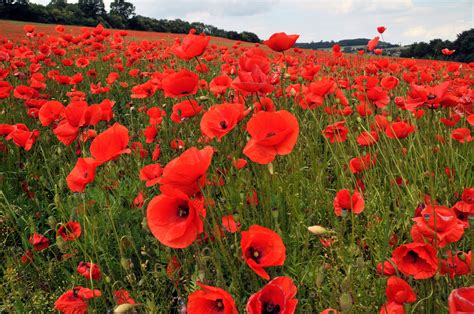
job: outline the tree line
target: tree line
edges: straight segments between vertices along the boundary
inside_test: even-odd
[[[78,3],[68,3],[67,0],[51,0],[47,6],[31,3],[27,0],[0,0],[0,19],[6,19],[33,22],[70,25],[95,26],[100,23],[109,28],[172,33],[188,33],[190,29],[194,28],[200,33],[204,33],[208,35],[249,42],[261,42],[260,38],[255,34],[251,32],[245,32],[227,31],[211,25],[197,22],[191,23],[179,19],[171,20],[150,18],[135,14],[135,6],[131,3],[124,0],[115,0],[111,2],[109,12],[107,12],[103,0],[79,0]]]
[[[366,46],[370,39],[366,38],[357,38],[355,39],[345,39],[337,41],[324,41],[305,43],[297,43],[296,46],[300,48],[311,49],[328,49],[332,47],[336,44],[338,44],[343,47],[356,46]],[[398,47],[398,45],[393,44],[381,41],[380,41],[377,47],[384,48]]]
[[[437,59],[445,59],[462,62],[474,62],[474,28],[458,34],[456,39],[452,42],[448,40],[434,39],[428,43],[424,42],[418,42],[408,46],[407,48],[403,49],[400,56],[408,58],[414,57],[414,58]],[[442,48],[447,48],[451,50],[456,50],[453,55],[446,57],[441,52]]]

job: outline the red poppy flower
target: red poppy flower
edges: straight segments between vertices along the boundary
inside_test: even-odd
[[[162,86],[164,93],[166,97],[177,98],[196,94],[198,89],[198,83],[199,79],[198,75],[185,69],[181,70],[181,71],[167,75],[162,82]]]
[[[39,135],[41,133],[37,130],[29,131],[28,128],[24,127],[19,127],[19,125],[15,125],[14,129],[7,135],[5,139],[8,140],[13,140],[14,144],[18,146],[18,147],[22,147],[25,151],[30,151],[36,141],[36,139]]]
[[[191,29],[188,35],[184,36],[180,44],[173,46],[172,50],[175,55],[180,59],[189,60],[195,57],[202,55],[207,47],[211,37],[207,36],[202,33],[199,35],[195,35],[196,30]]]
[[[421,212],[419,216],[412,219],[416,223],[412,226],[411,235],[414,241],[422,243],[428,242],[435,247],[443,248],[449,243],[457,242],[464,235],[464,227],[462,222],[458,220],[456,215],[453,209],[444,206],[432,205],[427,205]]]
[[[283,266],[286,256],[286,248],[280,236],[274,231],[258,225],[253,225],[246,231],[241,232],[241,247],[243,256],[246,262],[252,270],[254,270],[256,274],[269,281],[270,277],[264,269],[264,268],[272,266]]]
[[[236,90],[246,93],[252,93],[267,94],[273,91],[275,89],[270,82],[269,77],[259,68],[261,67],[255,66],[251,72],[239,71],[238,76],[233,82],[232,85]]]
[[[209,85],[209,88],[212,93],[217,96],[218,95],[223,95],[227,89],[231,86],[232,80],[229,76],[225,75],[220,75],[222,76],[217,76],[213,78]]]
[[[366,132],[368,131],[363,131],[357,138],[356,140],[359,145],[362,146],[369,146],[373,145],[378,142],[379,138],[378,134],[376,131]]]
[[[234,300],[230,294],[224,290],[216,287],[210,286],[205,285],[199,282],[196,283],[201,287],[201,289],[190,294],[188,298],[187,309],[187,314],[213,313],[236,314],[238,313]]]
[[[228,133],[236,126],[238,122],[244,118],[246,114],[245,109],[245,105],[238,103],[225,103],[211,106],[208,111],[203,115],[200,125],[201,131],[203,134],[211,139],[217,137],[219,142],[222,137]]]
[[[466,287],[455,289],[450,293],[448,300],[450,314],[461,314],[474,313],[474,286]]]
[[[276,277],[266,285],[259,291],[251,296],[247,302],[246,309],[248,314],[273,313],[290,314],[294,314],[298,301],[295,297],[297,293],[297,289],[291,278],[286,276],[284,277]]]
[[[271,35],[269,39],[264,41],[263,43],[271,49],[277,52],[282,52],[287,50],[291,48],[299,37],[299,35],[288,35],[284,32],[279,32],[281,33],[275,33]]]
[[[185,100],[179,103],[178,103],[173,106],[173,112],[171,115],[171,119],[172,121],[177,123],[181,123],[187,119],[197,115],[198,113],[202,111],[203,107],[198,104],[195,100]]]
[[[381,34],[383,34],[385,32],[386,28],[383,26],[379,26],[378,28],[377,26],[377,31]]]
[[[456,50],[451,50],[447,48],[443,48],[441,51],[443,55],[449,56],[453,54]]]
[[[372,155],[368,153],[364,155],[359,157],[355,157],[351,159],[349,163],[349,168],[352,174],[358,174],[368,169],[374,165],[375,165],[376,161],[376,159],[375,155]]]
[[[93,158],[79,158],[76,163],[75,167],[70,172],[66,179],[69,189],[73,192],[83,192],[88,184],[94,181],[95,177],[96,170],[97,164]]]
[[[438,260],[435,248],[428,244],[418,243],[410,243],[408,244],[402,245],[395,249],[392,254],[394,263],[395,263],[399,271],[408,276],[412,276],[416,279],[426,279],[434,276],[438,269]]]
[[[406,313],[403,305],[396,302],[389,302],[387,303],[382,305],[379,314],[404,314]]]
[[[117,290],[113,292],[114,298],[117,305],[126,304],[136,304],[135,300],[132,298],[130,296],[127,290]]]
[[[467,128],[457,128],[451,132],[451,138],[457,141],[462,144],[464,144],[472,141],[474,139],[473,138],[469,129]]]
[[[75,221],[70,221],[66,223],[61,225],[57,232],[57,235],[60,236],[66,241],[71,241],[75,240],[79,238],[81,234],[81,226],[79,222]]]
[[[29,241],[35,251],[41,251],[49,247],[50,242],[49,239],[40,234],[36,233],[34,233],[29,239]]]
[[[235,221],[232,215],[228,215],[223,217],[222,218],[222,224],[225,229],[226,230],[231,233],[234,233],[240,230],[241,224]]]
[[[77,268],[77,272],[82,276],[87,279],[99,280],[101,277],[101,271],[98,265],[89,262],[85,262],[81,261],[78,266]]]
[[[374,50],[375,48],[378,44],[380,38],[377,36],[375,37],[369,41],[367,45],[367,49],[370,51]]]
[[[200,150],[195,147],[190,148],[184,152],[178,157],[169,162],[163,169],[162,179],[160,181],[162,188],[170,188],[177,189],[189,195],[192,195],[200,191],[201,187],[205,185],[206,172],[211,162],[213,153],[213,149],[211,146],[207,146],[201,150]]]
[[[352,195],[348,189],[343,189],[338,191],[334,199],[333,203],[334,209],[336,216],[345,216],[348,212],[352,212],[355,214],[360,214],[364,209],[364,200],[359,192],[355,191]]]
[[[319,313],[322,314],[342,314],[336,310],[331,308],[328,308]]]
[[[40,109],[38,115],[40,121],[43,126],[47,126],[52,122],[60,118],[61,114],[65,108],[59,101],[47,101]]]
[[[297,119],[290,113],[284,110],[273,112],[266,112],[262,111],[254,114],[247,124],[247,132],[250,134],[251,138],[243,150],[244,154],[253,161],[262,164],[267,164],[273,161],[276,155],[287,155],[292,151],[298,137],[299,129],[299,125]]]
[[[206,211],[204,207],[204,203],[203,198],[191,199],[181,191],[170,188],[166,188],[166,194],[162,194],[153,198],[150,202],[147,208],[147,222],[150,230],[155,237],[164,245],[174,248],[186,248],[194,242],[199,234],[203,233],[203,224],[202,220],[206,215]]]
[[[347,138],[347,135],[349,131],[347,127],[345,125],[346,121],[339,121],[327,126],[323,132],[322,132],[325,137],[328,138],[330,143],[341,142],[345,142]]]
[[[127,148],[129,142],[129,138],[128,129],[124,126],[116,122],[114,125],[103,132],[96,137],[92,142],[90,148],[91,155],[95,158],[98,165],[110,160],[117,158],[120,154],[129,154],[131,150]]]
[[[86,314],[88,306],[86,302],[88,299],[101,296],[101,292],[98,290],[93,290],[79,286],[78,286],[73,289],[69,290],[58,298],[54,304],[55,309],[65,314]]]
[[[448,274],[450,278],[472,274],[473,274],[470,269],[472,257],[472,252],[470,251],[467,253],[459,251],[454,254],[451,250],[447,250],[447,255],[449,256],[441,261],[441,265],[440,274],[443,275]]]
[[[396,270],[394,266],[393,267],[394,262],[393,259],[390,258],[390,262],[389,260],[387,260],[383,263],[378,263],[376,267],[376,270],[378,274],[387,276],[391,276],[396,274]]]
[[[148,187],[153,186],[159,183],[162,172],[163,174],[163,169],[162,169],[160,164],[152,164],[144,166],[140,171],[140,175],[139,176],[140,180],[145,181],[146,181],[146,186]]]
[[[407,137],[407,136],[415,131],[415,127],[405,122],[393,122],[387,126],[385,130],[386,135],[391,138],[396,139],[394,138],[402,139]]]
[[[162,121],[164,116],[166,116],[166,112],[160,108],[158,107],[151,107],[153,108],[149,108],[146,113],[149,117],[149,123],[150,125],[154,125],[161,124]]]
[[[416,294],[407,282],[401,278],[395,276],[391,276],[387,281],[386,294],[388,302],[397,302],[398,304],[411,303],[416,302]]]

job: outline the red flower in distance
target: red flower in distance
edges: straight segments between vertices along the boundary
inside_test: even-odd
[[[89,262],[85,262],[81,261],[78,266],[77,268],[77,272],[82,276],[87,279],[99,280],[101,277],[101,271],[98,265]]]
[[[198,83],[199,79],[198,75],[185,69],[181,70],[181,71],[167,75],[162,82],[162,86],[166,97],[176,98],[193,95],[197,93],[198,87]]]
[[[238,122],[244,118],[246,114],[245,109],[245,105],[238,103],[225,103],[211,106],[208,111],[204,113],[200,124],[201,132],[206,136],[212,139],[216,137],[220,142],[220,139],[232,130],[236,126]]]
[[[202,220],[206,215],[203,199],[190,199],[187,195],[180,191],[167,188],[166,193],[155,197],[151,200],[147,208],[147,222],[150,230],[155,237],[164,245],[174,248],[186,248],[194,242],[199,234],[203,233],[203,224]]]
[[[66,223],[61,225],[58,230],[57,233],[58,236],[61,236],[62,239],[66,241],[71,241],[75,240],[79,238],[81,234],[81,226],[79,222],[75,221],[70,221]]]
[[[346,121],[339,121],[327,126],[323,132],[322,132],[325,137],[328,138],[330,143],[341,142],[345,142],[347,138],[347,135],[349,131],[347,127],[345,125]]]
[[[241,231],[241,244],[242,254],[246,262],[252,270],[254,270],[256,274],[269,281],[270,277],[264,269],[264,268],[272,266],[283,266],[286,256],[286,248],[280,236],[274,231],[258,225],[252,225],[248,231]]]
[[[399,304],[412,303],[416,301],[416,294],[407,282],[401,278],[394,276],[390,276],[387,282],[386,293],[388,302],[395,302]]]
[[[299,37],[299,35],[288,35],[284,32],[279,32],[281,33],[275,33],[271,35],[269,39],[264,41],[263,43],[271,49],[277,52],[282,52],[287,50],[291,48]]]
[[[414,241],[422,243],[428,242],[435,247],[443,248],[449,243],[457,242],[464,235],[464,228],[463,223],[459,221],[453,209],[444,206],[432,205],[427,205],[421,212],[419,216],[413,218],[414,224],[411,230],[411,235]]]
[[[188,32],[190,33],[184,37],[179,45],[173,46],[172,50],[175,55],[180,59],[189,60],[195,57],[202,55],[206,49],[211,38],[202,33],[199,35],[195,35],[196,30],[192,29]]]
[[[334,209],[336,216],[345,216],[348,212],[352,212],[355,214],[360,214],[364,209],[364,200],[359,192],[355,191],[352,195],[348,189],[342,189],[337,192],[333,202]]]
[[[40,234],[36,233],[34,233],[29,239],[29,241],[35,251],[41,251],[49,247],[50,242],[49,239]]]
[[[273,112],[269,112],[261,111],[253,115],[247,124],[247,132],[250,134],[251,138],[242,152],[250,159],[255,162],[262,164],[267,164],[273,161],[276,155],[287,155],[292,151],[298,137],[299,129],[299,125],[297,119],[290,113],[284,110]]]
[[[295,297],[297,293],[297,289],[290,277],[277,277],[266,285],[259,291],[251,296],[247,302],[246,309],[248,314],[273,313],[290,314],[294,314],[298,301]]]
[[[127,148],[129,142],[129,138],[128,129],[124,126],[116,122],[114,125],[98,135],[94,139],[91,144],[90,149],[91,155],[95,158],[98,165],[116,158],[122,154],[128,154],[132,151]]]
[[[96,161],[92,158],[79,158],[76,163],[75,167],[70,172],[66,179],[67,184],[69,188],[72,192],[83,192],[88,184],[94,181],[97,165]]]
[[[399,271],[408,276],[412,276],[416,279],[426,279],[434,276],[438,269],[438,259],[436,255],[436,249],[429,244],[417,243],[410,243],[408,244],[402,245],[395,249],[392,254],[393,260]]]
[[[214,313],[237,314],[238,312],[236,308],[235,302],[231,295],[223,289],[211,286],[205,285],[199,282],[196,283],[201,287],[201,289],[190,294],[188,298],[187,309],[188,314]]]
[[[192,147],[185,151],[178,157],[169,162],[164,168],[160,182],[163,193],[163,188],[168,188],[177,189],[189,195],[192,195],[200,191],[201,187],[203,187],[205,183],[206,173],[212,159],[213,149],[211,146],[207,146],[201,150],[195,147]]]

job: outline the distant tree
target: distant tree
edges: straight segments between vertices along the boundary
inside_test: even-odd
[[[62,8],[66,8],[68,3],[67,4],[67,0],[51,0],[49,4],[48,3],[48,7]]]
[[[78,3],[79,9],[81,10],[85,17],[97,18],[98,16],[102,16],[106,14],[105,7],[103,0],[79,0]]]
[[[110,5],[110,13],[111,15],[115,15],[121,17],[125,19],[129,19],[135,16],[135,6],[131,3],[124,0],[114,0]]]

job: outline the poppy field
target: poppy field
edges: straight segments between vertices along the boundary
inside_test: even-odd
[[[299,35],[276,33],[259,45],[212,38],[191,30],[187,36],[94,28],[34,25],[1,20],[0,39],[0,152],[1,312],[32,313],[334,313],[474,313],[474,229],[473,64],[449,62],[450,50],[443,51],[447,61],[388,58],[376,45],[385,27],[374,28],[374,39],[356,54],[344,54],[336,44],[330,52],[292,48]]]

